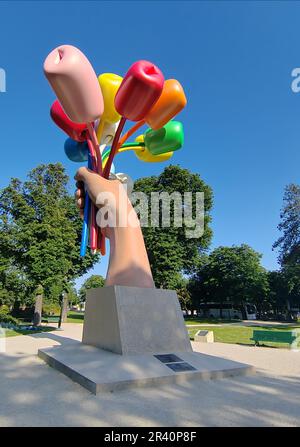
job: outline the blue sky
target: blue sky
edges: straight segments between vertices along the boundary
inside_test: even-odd
[[[180,116],[185,128],[185,146],[175,154],[172,162],[198,173],[214,190],[213,230],[214,234],[212,246],[246,243],[263,254],[262,264],[269,269],[277,268],[276,255],[271,248],[278,235],[277,228],[284,186],[291,182],[299,183],[300,146],[300,93],[296,94],[291,91],[291,69],[300,66],[299,38],[300,6],[298,2],[247,1],[235,2],[187,2],[136,2],[58,2],[4,2],[0,1],[0,67],[5,69],[7,77],[7,93],[0,93],[1,158],[0,169],[0,187],[4,187],[13,175],[24,179],[27,172],[39,163],[62,162],[72,178],[78,165],[67,161],[63,149],[65,135],[49,121],[49,108],[55,97],[42,73],[43,60],[54,47],[61,44],[71,44],[80,48],[91,61],[97,74],[104,72],[113,72],[124,75],[130,65],[138,59],[148,59],[160,67],[166,78],[177,78],[184,86],[189,103]],[[160,173],[166,164],[145,164],[137,160],[132,153],[119,155],[116,163],[117,171],[127,173],[136,178]],[[105,258],[93,271],[104,275],[108,264]]]

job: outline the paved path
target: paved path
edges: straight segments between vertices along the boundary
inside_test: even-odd
[[[38,348],[70,342],[70,339],[80,339],[82,328],[81,324],[66,324],[63,331],[7,338],[7,353],[0,355],[0,426],[185,426],[300,426],[300,353],[282,349],[262,348],[217,343],[211,344],[193,344],[195,350],[206,353],[252,364],[258,368],[258,373],[254,376],[208,381],[192,381],[188,384],[170,385],[158,388],[148,388],[101,394],[96,397],[63,375],[44,364],[36,355]]]

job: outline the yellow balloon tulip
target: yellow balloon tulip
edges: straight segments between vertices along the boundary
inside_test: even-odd
[[[123,79],[122,77],[116,74],[110,73],[104,73],[98,76],[98,81],[101,88],[104,104],[104,111],[102,115],[100,123],[98,127],[97,134],[98,139],[100,141],[104,126],[105,122],[114,123],[119,121],[121,117],[116,110],[114,104],[115,96]]]

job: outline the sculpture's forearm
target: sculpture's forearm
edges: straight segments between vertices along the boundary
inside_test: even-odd
[[[108,271],[105,285],[121,285],[126,286],[150,288],[154,287],[154,284],[148,258],[141,229],[139,224],[136,226],[118,227],[109,229],[109,231],[107,235],[110,241],[110,254]]]

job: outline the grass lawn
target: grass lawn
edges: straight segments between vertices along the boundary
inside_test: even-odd
[[[68,313],[67,322],[68,323],[83,323],[84,319],[84,312],[79,312],[71,311]]]
[[[253,334],[253,329],[258,330],[262,330],[283,331],[295,329],[299,328],[299,325],[293,325],[287,326],[280,328],[276,327],[276,328],[268,326],[266,327],[247,327],[238,325],[236,326],[227,326],[217,327],[201,326],[189,329],[188,330],[191,339],[193,340],[195,333],[199,330],[212,330],[214,334],[214,338],[215,342],[232,343],[237,344],[254,345],[254,341],[250,340]],[[267,343],[267,345],[278,347],[287,347],[288,345],[282,343],[278,344],[272,343]]]
[[[5,329],[5,337],[11,337],[21,335],[28,335],[43,332],[49,332],[54,330],[58,328],[54,327],[48,326],[47,327],[43,326],[38,330],[22,330],[21,328],[17,330]],[[0,336],[1,338],[1,334]]]

